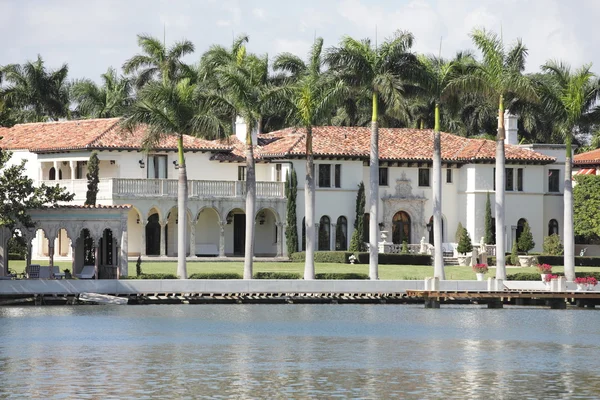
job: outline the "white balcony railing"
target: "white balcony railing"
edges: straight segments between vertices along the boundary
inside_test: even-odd
[[[137,197],[177,197],[178,181],[173,179],[138,179],[108,178],[100,179],[99,186],[98,199],[126,198]],[[241,198],[245,196],[245,182],[236,181],[188,180],[188,197],[193,198]],[[75,193],[75,200],[85,199],[87,188],[87,179],[77,180],[48,180],[40,182],[49,185],[59,185],[71,193]],[[256,182],[256,193],[258,198],[284,198],[284,182]]]

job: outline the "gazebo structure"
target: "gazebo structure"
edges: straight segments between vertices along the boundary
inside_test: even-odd
[[[49,261],[50,271],[54,265],[54,257],[57,252],[71,255],[73,275],[82,271],[84,265],[95,265],[96,278],[116,278],[128,275],[128,242],[127,219],[131,206],[125,205],[103,206],[104,205],[88,206],[63,205],[55,207],[31,210],[29,213],[35,226],[31,228],[16,225],[15,229],[24,237],[27,247],[27,255],[26,266],[31,264],[32,240],[38,240],[43,241]],[[8,276],[8,241],[14,232],[6,228],[0,228],[0,276]]]

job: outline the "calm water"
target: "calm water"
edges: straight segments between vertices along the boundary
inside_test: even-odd
[[[461,398],[600,398],[600,312],[581,310],[447,308],[426,310],[422,306],[366,305],[169,305],[165,306],[97,306],[0,308],[0,398],[66,398],[70,399],[149,398]]]

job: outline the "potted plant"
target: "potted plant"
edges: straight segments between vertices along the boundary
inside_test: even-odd
[[[552,272],[552,266],[548,264],[537,264],[537,269],[541,276],[542,281],[545,281],[546,275],[551,274]]]
[[[535,244],[528,222],[525,222],[523,226],[523,230],[521,233],[517,242],[518,250],[525,253],[525,255],[518,255],[520,266],[525,267],[532,266],[534,257],[528,255],[528,252],[534,248]]]
[[[472,244],[470,236],[466,228],[463,228],[459,240],[457,247],[457,251],[460,255],[457,258],[459,265],[464,266],[468,266],[470,263],[470,258],[466,254],[472,251]]]
[[[484,276],[488,271],[488,265],[486,264],[475,264],[472,268],[476,275],[478,281],[482,281],[484,280]]]
[[[592,277],[577,277],[579,278],[575,278],[574,282],[576,283],[577,287],[577,291],[586,291],[596,286],[597,282],[596,278]]]
[[[550,273],[545,274],[545,275],[543,280],[546,286],[550,288],[550,284],[553,279],[558,279],[559,277],[558,275],[554,275]]]

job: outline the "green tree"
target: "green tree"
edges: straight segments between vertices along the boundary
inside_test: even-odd
[[[518,241],[517,245],[519,250],[523,252],[527,253],[535,247],[535,242],[534,242],[532,233],[529,226],[528,222],[524,222],[523,230],[520,235]]]
[[[411,51],[413,36],[410,32],[397,31],[392,38],[374,47],[369,39],[359,41],[347,36],[341,40],[339,47],[330,49],[325,59],[331,68],[351,87],[359,91],[369,93],[372,99],[371,140],[369,191],[370,201],[369,254],[369,274],[371,279],[378,279],[378,251],[379,185],[379,156],[378,109],[380,101],[389,108],[397,110],[401,109],[405,100],[405,91],[408,80],[418,68],[418,62],[416,57]]]
[[[563,255],[564,250],[559,234],[553,234],[544,238],[543,249],[543,253],[549,255]]]
[[[71,92],[72,100],[77,104],[75,111],[78,116],[89,118],[109,118],[122,116],[133,101],[131,79],[122,76],[118,76],[115,69],[109,68],[107,72],[101,75],[102,85],[99,85],[88,79],[79,80],[74,82],[71,88]]]
[[[600,210],[600,176],[590,175],[575,175],[576,184],[573,190],[574,210],[574,234],[588,241],[597,241],[600,237],[600,216],[597,211]]]
[[[477,48],[482,52],[483,60],[469,73],[455,79],[451,85],[451,91],[458,89],[467,92],[481,93],[490,98],[498,99],[498,125],[496,141],[496,182],[505,182],[505,152],[504,148],[505,132],[504,116],[506,96],[527,99],[536,99],[537,97],[531,80],[522,74],[525,68],[527,49],[519,39],[512,48],[506,49],[501,37],[492,32],[476,28],[470,35]],[[505,224],[505,185],[498,184],[495,191],[496,243],[496,279],[506,279],[504,230]]]
[[[518,247],[516,239],[516,237],[513,241],[513,243],[510,258],[510,263],[513,265],[519,265],[518,251]]]
[[[294,169],[291,169],[291,174],[286,173],[286,179],[285,192],[287,200],[287,209],[286,218],[287,222],[286,227],[286,241],[288,256],[298,251],[298,237],[297,218],[296,209],[297,205],[296,201],[297,193],[297,175]]]
[[[486,200],[484,228],[485,232],[484,240],[486,244],[494,244],[494,231],[492,213],[491,209],[490,194],[491,193],[487,192]]]
[[[366,250],[364,244],[365,240],[364,235],[364,215],[366,199],[365,194],[365,190],[364,183],[360,182],[358,191],[356,199],[354,229],[349,247],[349,251],[354,252],[361,252]]]
[[[455,240],[457,243],[461,241],[460,240],[465,230],[465,229],[461,223],[459,222],[457,226],[457,229],[455,233]]]
[[[565,177],[572,177],[572,147],[573,135],[578,132],[582,124],[592,121],[600,124],[600,107],[596,106],[600,91],[600,85],[597,78],[590,70],[590,65],[586,65],[573,72],[568,65],[559,62],[551,61],[541,67],[551,77],[540,87],[541,97],[546,105],[551,111],[554,127],[564,138],[566,146]],[[575,279],[574,256],[575,258],[573,192],[572,179],[564,179],[564,269],[567,280],[571,281]]]
[[[175,82],[184,78],[190,78],[191,73],[190,67],[181,61],[182,57],[194,52],[194,46],[192,42],[188,40],[184,40],[174,43],[171,47],[167,48],[165,44],[158,39],[147,35],[138,35],[138,44],[141,49],[143,54],[137,54],[124,63],[123,69],[126,74],[136,74],[135,85],[139,89],[149,82],[157,78],[165,85],[169,82]]]
[[[465,254],[472,251],[472,242],[469,234],[465,227],[464,229],[463,227],[460,237],[457,248],[457,252],[461,254]]]
[[[44,122],[48,120],[57,121],[59,118],[69,116],[69,93],[67,77],[69,67],[65,64],[55,70],[48,70],[45,66],[43,60],[39,54],[35,62],[29,61],[22,65],[16,64],[11,64],[0,68],[0,73],[4,86],[0,87],[0,102],[4,104],[2,108],[10,109],[12,118],[18,123],[29,122]]]
[[[98,191],[99,177],[99,164],[98,153],[97,151],[93,151],[90,156],[88,161],[87,168],[88,171],[86,176],[87,178],[87,189],[85,205],[95,205]]]
[[[178,171],[178,258],[177,275],[183,279],[187,278],[186,256],[187,240],[187,206],[188,196],[187,173],[184,152],[184,136],[199,136],[209,139],[214,139],[217,134],[221,132],[222,122],[214,112],[212,105],[202,94],[197,85],[191,83],[189,79],[185,78],[177,82],[169,81],[165,83],[161,81],[147,83],[138,93],[138,99],[127,112],[122,121],[123,127],[129,130],[133,130],[141,126],[145,127],[145,136],[142,144],[145,150],[154,149],[164,137],[173,136],[177,139],[178,161],[177,165]]]

